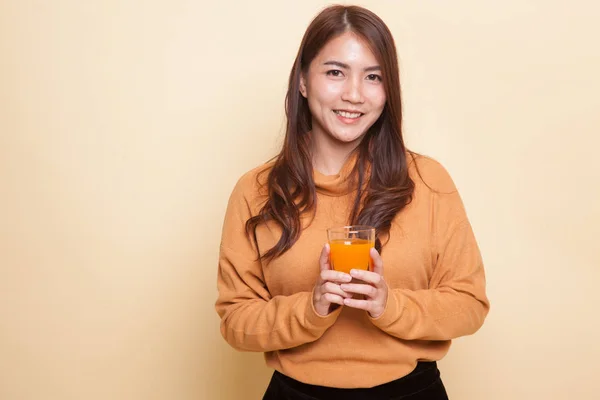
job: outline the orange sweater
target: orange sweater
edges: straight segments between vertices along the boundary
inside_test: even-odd
[[[346,181],[352,166],[349,160],[338,175],[328,176],[313,172],[317,189],[317,207],[314,219],[304,218],[305,228],[296,244],[282,256],[270,262],[258,261],[257,254],[262,254],[277,242],[280,229],[272,224],[257,227],[257,248],[246,236],[244,226],[247,219],[258,212],[266,197],[256,182],[257,172],[270,168],[270,164],[252,170],[239,180],[230,198],[225,218],[220,249],[216,310],[221,318],[221,333],[228,343],[238,350],[264,352],[267,365],[293,378],[306,383],[343,388],[370,387],[397,379],[411,372],[418,360],[439,360],[448,352],[451,339],[474,333],[480,328],[489,310],[489,303],[485,291],[485,277],[480,252],[459,195],[447,171],[434,160],[419,155],[417,161],[422,180],[411,162],[410,173],[416,185],[413,200],[393,221],[389,242],[383,247],[384,276],[390,289],[385,312],[374,320],[364,311],[342,306],[323,318],[312,307],[312,290],[319,273],[319,256],[326,239],[326,228],[346,225],[354,193],[347,189]]]

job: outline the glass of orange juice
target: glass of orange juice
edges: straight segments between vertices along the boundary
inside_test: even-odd
[[[333,269],[347,273],[352,269],[356,269],[369,270],[371,265],[370,249],[374,247],[375,241],[375,228],[369,226],[355,225],[333,228],[327,230],[329,245],[330,243],[330,260]]]

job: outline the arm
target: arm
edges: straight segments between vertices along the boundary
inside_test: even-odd
[[[426,340],[447,340],[474,333],[480,328],[489,310],[489,302],[485,293],[485,276],[481,256],[469,222],[465,219],[448,229],[448,234],[443,240],[437,255],[437,262],[430,283],[430,288],[416,291],[403,289],[389,290],[385,310],[380,316],[371,319],[374,324],[384,331],[399,338],[409,340],[419,339]]]
[[[390,335],[407,340],[448,340],[473,333],[480,328],[489,310],[489,303],[485,291],[485,275],[480,252],[460,196],[450,176],[440,164],[424,157],[420,162],[420,170],[426,178],[428,190],[422,189],[422,196],[429,195],[429,201],[424,209],[429,210],[429,215],[424,210],[420,220],[429,222],[431,227],[433,266],[433,272],[429,278],[428,287],[420,290],[413,290],[398,288],[390,289],[383,278],[383,262],[377,251],[372,251],[374,271],[353,271],[354,277],[367,283],[360,285],[342,285],[343,290],[366,295],[366,300],[347,299],[344,304],[368,311],[372,323]]]
[[[326,316],[319,315],[314,309],[311,292],[301,292],[288,296],[271,296],[264,278],[261,260],[258,260],[258,250],[245,231],[245,223],[251,214],[249,202],[244,194],[244,184],[238,183],[229,201],[224,224],[220,250],[218,274],[218,298],[216,302],[216,310],[221,319],[221,332],[226,341],[237,350],[266,352],[295,347],[316,340],[334,323],[341,309],[337,310]]]

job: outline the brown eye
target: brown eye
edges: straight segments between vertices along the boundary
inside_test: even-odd
[[[380,76],[376,74],[371,74],[367,76],[367,79],[370,80],[381,82],[382,80],[381,76]]]
[[[331,76],[338,77],[342,76],[342,72],[339,70],[329,70],[328,72],[327,70],[327,75]]]

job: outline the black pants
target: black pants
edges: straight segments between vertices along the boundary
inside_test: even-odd
[[[305,384],[275,371],[263,399],[264,400],[344,400],[449,400],[440,377],[440,373],[435,362],[419,362],[416,368],[408,375],[399,379],[372,388],[346,389],[335,388]]]

